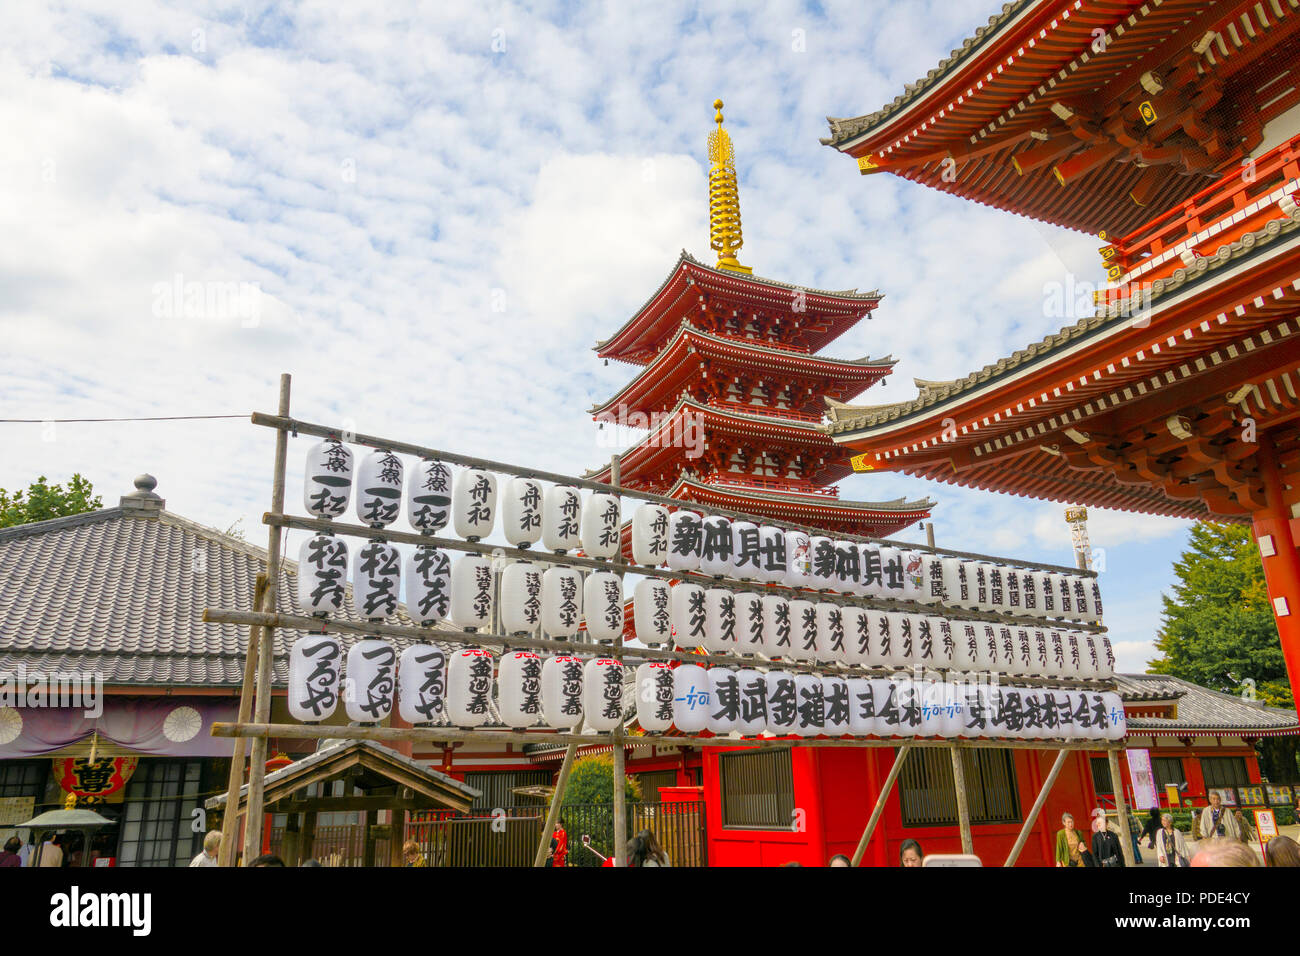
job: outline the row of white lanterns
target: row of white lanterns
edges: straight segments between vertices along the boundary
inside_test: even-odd
[[[635,564],[880,599],[892,599],[1041,618],[1101,621],[1102,605],[1097,579],[1082,575],[1017,568],[992,562],[944,557],[902,548],[842,540],[691,511],[644,503],[633,512],[631,544]],[[590,558],[615,558],[620,546],[621,505],[617,495],[598,493],[583,496],[576,487],[548,485],[531,478],[508,478],[499,496],[497,476],[480,468],[452,469],[439,461],[421,460],[405,485],[408,521],[421,533],[434,534],[451,524],[458,536],[476,541],[492,533],[500,510],[500,528],[509,544],[524,549],[538,543],[557,554],[581,550]],[[352,451],[338,441],[322,441],[308,451],[303,503],[310,514],[333,519],[346,513],[352,482]],[[380,530],[397,519],[403,497],[405,466],[392,452],[374,451],[363,459],[357,471],[356,514],[363,523]]]
[[[1116,693],[890,678],[843,678],[782,671],[647,662],[636,667],[634,708],[641,728],[648,733],[666,732],[788,736],[981,737],[1016,739],[1120,739],[1126,733],[1122,702]],[[531,651],[506,651],[498,665],[490,651],[471,647],[448,653],[433,645],[412,645],[399,655],[389,642],[363,639],[348,650],[346,678],[340,683],[341,644],[329,635],[314,635],[297,640],[290,651],[289,710],[294,719],[316,723],[331,717],[341,697],[349,719],[372,724],[388,718],[395,704],[401,719],[414,725],[444,723],[469,729],[489,724],[493,705],[505,726],[518,729],[542,726],[569,731],[584,724],[600,733],[614,729],[624,719],[624,666],[612,658],[560,654],[544,658]]]
[[[1113,676],[1114,652],[1107,637],[1054,627],[955,620],[942,616],[868,609],[854,605],[678,582],[643,577],[633,588],[635,635],[646,646],[702,647],[711,652],[870,667],[918,667],[992,671],[1055,679],[1109,679]],[[439,549],[422,545],[404,558],[408,616],[421,625],[447,620],[462,629],[490,627],[493,602],[499,599],[501,630],[507,635],[543,633],[554,639],[577,637],[584,623],[592,641],[621,642],[624,629],[624,593],[620,576],[604,570],[583,575],[577,568],[520,561],[504,566],[498,590],[490,558],[465,553],[454,562]],[[341,609],[347,565],[347,545],[341,538],[317,535],[302,542],[298,578],[300,605],[314,615]],[[403,562],[395,546],[371,540],[361,548],[354,566],[353,599],[356,613],[364,619],[386,619],[396,611]]]

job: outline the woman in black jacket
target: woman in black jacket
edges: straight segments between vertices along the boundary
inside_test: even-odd
[[[1118,836],[1109,830],[1106,825],[1105,818],[1094,819],[1094,830],[1091,842],[1091,851],[1097,867],[1122,867],[1126,865]]]

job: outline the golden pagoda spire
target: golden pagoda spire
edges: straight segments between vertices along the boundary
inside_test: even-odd
[[[711,165],[709,175],[710,225],[710,246],[718,253],[717,268],[751,274],[753,269],[740,265],[735,255],[743,247],[743,242],[733,144],[723,124],[722,99],[716,99],[713,104],[716,111],[715,120],[717,127],[708,137],[708,154]]]

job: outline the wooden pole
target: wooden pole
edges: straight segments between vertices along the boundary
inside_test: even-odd
[[[854,867],[860,866],[868,844],[872,836],[895,784],[904,760],[910,750],[911,744],[903,744],[899,749],[885,782],[878,796],[875,806],[852,858],[851,862]]]
[[[252,742],[244,847],[245,865],[259,855],[262,841],[265,763],[267,758],[267,738],[255,737]],[[273,626],[266,626],[262,632],[259,649],[255,707],[256,722],[270,722],[274,632]],[[264,597],[265,607],[271,611],[277,610],[282,530],[272,526],[268,533],[267,584]],[[281,513],[284,503],[288,432],[281,428],[277,433],[273,479],[272,509]],[[279,410],[282,417],[289,414],[291,377],[286,373],[280,376]]]
[[[1014,844],[1003,866],[1010,867],[1014,866],[1032,829],[1036,823],[1048,796],[1067,758],[1067,750],[1059,751],[1047,778],[1044,782],[1030,811],[1025,820]]]
[[[615,867],[628,867],[627,850],[625,776],[624,726],[621,700],[620,702],[620,718],[612,734],[613,756],[613,811]],[[611,456],[611,484],[617,488],[621,482],[621,460],[618,454]],[[622,666],[622,640],[620,635],[616,640],[613,655]],[[624,561],[621,546],[616,551],[614,563],[621,566]],[[623,578],[622,572],[617,572],[621,585]]]
[[[545,822],[534,861],[534,867],[544,867],[553,833],[559,818],[564,794],[575,757],[578,744],[570,743],[567,747]]]
[[[301,837],[301,854],[303,862],[314,858],[314,843],[317,820],[317,810],[306,810],[303,814],[303,827]]]
[[[247,753],[247,738],[236,738],[228,776],[226,812],[223,818],[222,835],[218,856],[218,866],[229,867],[234,865],[235,845],[239,832],[239,815],[236,809],[239,805],[239,793],[243,783],[244,765]],[[238,712],[240,723],[247,722],[251,716],[256,674],[256,662],[260,653],[259,649],[261,625],[249,625],[245,665]],[[253,600],[253,611],[260,612],[265,610],[264,601],[268,577],[264,574],[257,574]]]
[[[1133,854],[1133,843],[1128,818],[1128,812],[1118,758],[1119,749],[1113,748],[1108,750],[1107,757],[1114,793],[1120,834],[1121,847],[1126,866],[1133,866],[1135,862]]]
[[[950,749],[959,827],[963,854],[974,854],[969,807],[965,783],[963,759],[961,745],[953,741]]]

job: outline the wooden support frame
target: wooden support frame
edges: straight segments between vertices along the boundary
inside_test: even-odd
[[[1029,813],[1027,814],[1016,840],[1003,865],[1007,867],[1014,866],[1040,814],[1048,796],[1065,763],[1069,750],[1060,750],[1046,779],[1043,784]]]

